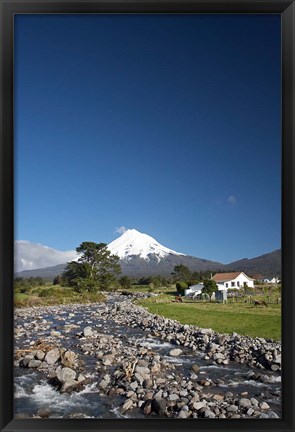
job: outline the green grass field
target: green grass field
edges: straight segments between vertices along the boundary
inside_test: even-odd
[[[188,324],[195,325],[202,328],[211,328],[220,333],[230,333],[235,332],[242,335],[247,335],[253,337],[260,337],[281,340],[281,305],[272,304],[267,307],[259,306],[255,307],[250,303],[232,303],[228,304],[214,303],[199,303],[186,301],[182,303],[175,303],[171,301],[172,297],[167,295],[161,295],[161,296],[150,298],[136,303],[148,308],[150,312],[169,318],[174,319],[184,324]]]
[[[76,303],[90,303],[104,301],[105,297],[100,293],[93,293],[85,292],[81,294],[76,292],[72,288],[66,287],[62,287],[59,285],[48,284],[40,287],[32,287],[29,293],[25,293],[17,292],[14,293],[14,306],[17,307],[45,306],[50,305],[54,305]]]

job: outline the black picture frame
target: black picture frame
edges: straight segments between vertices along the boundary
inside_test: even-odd
[[[200,432],[204,430],[226,430],[230,431],[249,430],[253,432],[257,430],[270,431],[275,430],[287,432],[295,430],[294,413],[294,366],[295,362],[294,317],[294,270],[295,266],[294,253],[295,163],[294,130],[295,98],[295,1],[287,0],[117,0],[92,0],[88,1],[52,0],[0,0],[1,26],[1,115],[0,191],[1,199],[0,266],[1,288],[0,311],[1,315],[0,338],[1,354],[0,387],[1,391],[0,414],[1,431],[30,431],[73,430],[86,431],[90,430],[109,431],[147,431],[182,430],[183,432],[196,429]],[[20,13],[199,13],[281,13],[282,25],[282,276],[284,287],[282,299],[282,329],[283,365],[282,369],[283,411],[281,419],[269,419],[187,420],[155,419],[149,420],[135,419],[113,420],[69,420],[47,419],[37,420],[31,419],[19,420],[13,419],[13,283],[14,231],[13,227],[14,207],[13,136],[13,16]]]

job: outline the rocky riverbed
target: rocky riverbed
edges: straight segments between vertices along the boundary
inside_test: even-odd
[[[66,305],[15,310],[15,417],[20,418],[111,418],[119,417],[148,418],[162,417],[181,418],[275,418],[281,417],[281,344],[270,340],[246,337],[235,334],[218,334],[212,330],[181,324],[176,321],[151,314],[144,308],[134,305],[131,297],[111,294],[106,303],[86,305]]]

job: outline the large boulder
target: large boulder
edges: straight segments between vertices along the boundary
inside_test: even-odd
[[[46,360],[47,364],[52,365],[58,361],[60,357],[60,350],[57,348],[55,348],[49,351],[48,351],[45,357],[45,362]]]

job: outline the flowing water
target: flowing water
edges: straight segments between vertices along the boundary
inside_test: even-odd
[[[232,392],[236,394],[248,392],[247,398],[263,398],[277,415],[281,417],[281,378],[278,372],[258,371],[240,363],[232,362],[227,365],[218,365],[203,359],[203,353],[193,352],[189,348],[180,347],[185,353],[180,357],[170,357],[168,352],[176,346],[150,336],[143,330],[120,325],[111,320],[100,319],[96,314],[97,306],[92,305],[79,308],[66,306],[63,312],[59,312],[57,316],[46,312],[36,319],[32,319],[28,313],[27,319],[22,315],[16,316],[15,325],[24,326],[28,329],[26,333],[16,339],[16,348],[27,346],[29,342],[42,338],[47,338],[52,330],[61,332],[65,324],[76,324],[78,328],[73,329],[60,340],[62,346],[83,355],[78,350],[77,333],[88,325],[96,329],[100,333],[113,335],[126,343],[142,347],[148,347],[162,356],[165,360],[174,364],[175,368],[175,373],[179,370],[186,377],[190,377],[192,364],[197,363],[200,368],[198,375],[199,379],[203,378],[213,382],[215,386],[204,387],[203,393],[219,393]],[[138,409],[122,416],[119,407],[124,399],[118,396],[114,398],[105,395],[98,391],[97,385],[99,377],[95,369],[96,359],[91,356],[84,355],[85,367],[91,375],[91,382],[81,392],[61,393],[49,384],[43,373],[33,369],[16,367],[14,380],[15,392],[14,406],[15,414],[20,413],[33,417],[40,408],[51,408],[50,418],[56,418],[78,417],[93,418],[144,417]],[[249,379],[251,371],[259,372],[266,378],[266,382]],[[42,329],[34,333],[34,326],[41,322],[46,319],[46,325],[50,324],[50,329]]]

